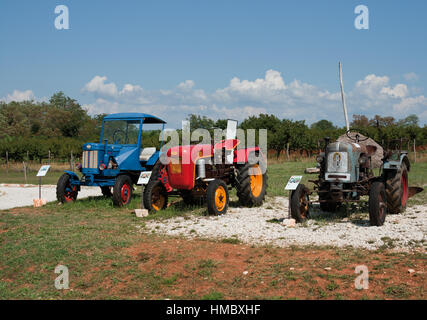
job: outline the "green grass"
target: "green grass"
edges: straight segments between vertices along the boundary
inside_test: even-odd
[[[285,163],[273,164],[269,164],[267,169],[268,177],[268,187],[267,194],[270,196],[288,196],[289,192],[284,190],[285,185],[291,176],[296,175],[303,175],[303,179],[301,183],[309,185],[308,179],[316,179],[317,175],[313,174],[309,175],[304,173],[304,170],[308,167],[315,167],[316,163],[304,162],[283,162]]]
[[[37,171],[30,171],[27,175],[27,179],[25,181],[24,172],[11,171],[10,170],[8,174],[5,170],[0,170],[0,183],[15,184],[38,184],[40,178],[36,177]],[[64,172],[53,171],[49,171],[45,177],[42,177],[42,184],[56,185],[59,178]]]
[[[79,299],[83,298],[112,299],[119,297],[132,297],[149,298],[161,296],[163,291],[172,286],[178,286],[183,277],[178,273],[162,274],[162,265],[173,259],[182,259],[176,255],[156,256],[144,250],[131,259],[125,249],[142,243],[142,235],[137,231],[136,226],[142,226],[144,221],[152,219],[166,219],[177,216],[199,215],[206,214],[205,206],[187,207],[180,200],[167,209],[143,219],[136,218],[132,210],[141,206],[140,189],[138,189],[129,205],[124,208],[114,208],[111,199],[96,197],[81,199],[73,203],[62,205],[53,202],[39,209],[28,208],[0,211],[0,299]],[[281,164],[273,164],[269,166],[269,195],[286,195],[283,189],[290,176],[300,174],[304,175],[304,181],[315,176],[303,174],[305,167],[314,165],[309,163],[288,162]],[[278,277],[272,284],[280,286],[300,278],[306,282],[314,281],[306,274],[296,275],[288,271],[290,265],[274,265],[268,272]],[[210,278],[223,267],[220,262],[210,259],[196,260],[190,261],[194,267],[194,276]],[[53,283],[57,276],[54,272],[55,267],[61,263],[69,268],[72,286],[75,290],[60,291],[55,289]],[[427,185],[427,163],[418,163],[413,165],[409,175],[410,185]],[[406,298],[409,290],[406,286],[389,284],[384,290],[385,295],[392,298]],[[313,295],[322,298],[335,294],[338,289],[332,280],[324,290],[313,291]],[[187,295],[191,298],[223,298],[223,293],[213,290],[195,296]],[[337,257],[337,262],[330,261],[324,266],[340,267],[339,262],[345,264],[349,258],[344,255]],[[373,271],[390,270],[393,264],[389,262],[379,262]],[[426,190],[410,200],[410,205],[418,202],[426,203]],[[111,294],[106,284],[120,287],[124,279],[129,279],[116,295]],[[234,244],[238,243],[238,239],[230,238],[220,242]],[[384,238],[385,246],[393,247],[392,239]],[[266,247],[263,254],[272,254],[276,249]],[[155,263],[156,267],[155,272],[143,266]],[[148,240],[157,236],[145,235],[143,239]],[[61,172],[51,172],[52,177],[59,176]],[[3,174],[0,181],[5,182]],[[296,261],[292,266],[297,267]]]

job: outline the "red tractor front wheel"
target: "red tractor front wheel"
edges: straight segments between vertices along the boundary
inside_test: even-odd
[[[223,180],[219,179],[215,179],[209,183],[206,194],[206,200],[208,209],[208,213],[214,215],[221,215],[226,213],[228,208],[229,200],[229,195],[227,186]]]

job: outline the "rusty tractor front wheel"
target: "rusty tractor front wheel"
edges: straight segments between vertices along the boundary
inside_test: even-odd
[[[300,223],[306,221],[310,217],[309,210],[309,191],[307,187],[303,184],[299,184],[297,188],[292,192],[291,199],[291,215],[296,221]]]
[[[210,182],[207,189],[206,196],[207,205],[208,209],[208,213],[212,215],[221,215],[226,213],[228,208],[229,200],[229,195],[227,186],[223,180],[217,179]]]
[[[148,210],[150,214],[158,211],[166,208],[168,203],[168,195],[166,189],[160,180],[151,180],[146,186],[144,190],[143,197],[144,208]]]
[[[384,183],[379,181],[375,181],[371,186],[369,194],[369,217],[371,226],[381,226],[384,224],[387,212],[387,208],[386,193]]]

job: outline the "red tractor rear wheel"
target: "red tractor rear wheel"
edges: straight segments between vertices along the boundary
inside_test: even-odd
[[[259,163],[253,163],[252,161],[248,161],[245,165],[241,166],[238,170],[236,189],[237,189],[237,195],[241,204],[248,207],[260,206],[265,198],[267,186],[267,180],[266,167],[265,162],[261,160]]]

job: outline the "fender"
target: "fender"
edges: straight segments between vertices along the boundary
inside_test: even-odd
[[[74,185],[78,185],[80,190],[80,180],[77,174],[71,171],[67,171],[66,169],[65,173],[69,175],[70,175],[71,179],[71,183]]]
[[[408,158],[407,154],[401,154],[399,160],[390,160],[385,162],[384,165],[384,169],[387,170],[399,170],[401,167],[402,163],[406,163],[405,164],[409,173],[410,169],[410,162]]]
[[[410,162],[408,158],[407,154],[402,154],[401,157],[400,161],[402,165],[403,162],[404,164],[405,162],[405,164],[409,173],[410,169]]]
[[[146,164],[148,166],[154,166],[159,158],[160,158],[161,151],[156,151],[148,160]]]

